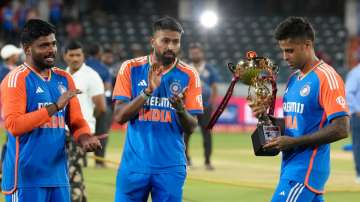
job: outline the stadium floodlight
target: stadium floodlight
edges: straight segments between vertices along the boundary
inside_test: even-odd
[[[200,23],[206,28],[211,28],[215,27],[218,21],[218,17],[216,12],[209,10],[205,11],[200,15]]]

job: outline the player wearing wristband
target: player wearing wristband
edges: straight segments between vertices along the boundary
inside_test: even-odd
[[[183,132],[192,133],[198,123],[195,115],[202,113],[201,84],[197,71],[185,64],[177,58],[180,48],[180,42],[183,31],[182,26],[174,19],[167,16],[156,21],[153,26],[153,35],[151,41],[153,50],[151,55],[125,61],[119,71],[114,90],[113,97],[116,101],[115,110],[115,120],[120,123],[128,123],[127,135],[120,167],[118,172],[115,199],[116,202],[135,201],[146,201],[150,193],[153,202],[167,201],[178,202],[182,201],[182,190],[186,175],[186,163]]]
[[[33,19],[27,22],[21,34],[21,41],[26,57],[25,63],[8,74],[1,84],[1,90],[2,114],[5,121],[5,127],[8,138],[7,147],[3,164],[3,177],[2,188],[6,201],[29,202],[27,201],[45,202],[70,202],[69,185],[67,163],[65,148],[65,124],[67,124],[75,139],[85,151],[92,151],[100,147],[100,141],[95,137],[90,136],[90,129],[82,115],[76,94],[82,93],[75,88],[74,82],[69,74],[62,70],[54,68],[55,57],[57,49],[55,35],[55,28],[47,22]]]

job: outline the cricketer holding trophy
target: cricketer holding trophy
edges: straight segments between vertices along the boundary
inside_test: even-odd
[[[228,65],[229,70],[233,73],[234,77],[226,94],[218,108],[214,114],[209,124],[210,129],[212,127],[225,108],[232,94],[236,82],[239,81],[249,86],[247,99],[251,102],[260,104],[264,103],[264,107],[268,108],[268,113],[257,114],[259,115],[257,117],[259,121],[256,129],[251,136],[255,155],[260,156],[273,156],[279,153],[279,149],[272,149],[266,150],[262,147],[273,138],[281,135],[281,127],[274,124],[270,118],[274,113],[275,99],[277,90],[276,83],[276,79],[278,72],[278,66],[272,63],[271,59],[264,57],[258,57],[254,51],[249,51],[247,54],[247,58],[239,61],[237,65],[230,63]],[[266,105],[265,103],[269,103],[268,100],[270,100],[271,105]]]

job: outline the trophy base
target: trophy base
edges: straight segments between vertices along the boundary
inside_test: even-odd
[[[275,137],[277,137],[281,135],[281,131],[279,126],[267,125],[258,125],[256,129],[251,136],[253,145],[254,152],[256,156],[275,156],[281,152],[277,149],[274,149],[264,150],[263,147],[268,141]]]

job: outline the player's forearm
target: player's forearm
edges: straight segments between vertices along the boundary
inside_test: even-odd
[[[62,109],[59,109],[57,104],[51,104],[49,105],[48,105],[45,107],[48,113],[49,118],[50,117],[56,113],[60,110]]]
[[[107,108],[105,104],[105,101],[104,103],[98,106],[95,106],[94,111],[94,117],[96,118],[101,117],[99,116],[106,112]]]
[[[342,116],[344,117],[340,117],[333,120],[332,123],[316,132],[311,134],[302,136],[294,139],[294,147],[299,146],[317,146],[319,145],[331,143],[347,137],[349,132],[349,117],[347,116]]]
[[[74,120],[69,127],[71,133],[74,138],[74,139],[77,143],[78,138],[83,135],[90,135],[90,129],[87,123],[84,119],[76,119],[78,120]]]
[[[110,91],[111,93],[112,89],[112,83],[110,82],[106,82],[105,81],[104,86],[105,91]]]
[[[107,109],[106,102],[104,94],[98,94],[100,95],[96,95],[92,97],[92,101],[95,107],[94,106],[94,110],[93,114],[95,118],[101,117],[99,116],[106,112]]]
[[[94,111],[93,116],[96,118],[100,117],[100,115],[101,115],[106,112],[104,110],[100,110],[95,108]]]
[[[51,116],[48,112],[46,108],[42,108],[36,111],[24,114],[19,115],[17,114],[11,114],[5,117],[5,127],[12,135],[16,136],[20,136],[27,133],[36,128],[41,126],[49,121]]]
[[[196,127],[198,122],[197,123],[197,118],[196,118],[189,113],[189,112],[185,110],[180,110],[182,111],[177,111],[176,113],[179,119],[180,125],[181,125],[184,132],[188,134],[189,134],[193,133]]]
[[[80,134],[90,134],[90,130],[89,126],[87,122],[84,118],[82,113],[78,98],[76,97],[72,97],[74,98],[71,98],[67,106],[66,119],[66,123],[68,126],[70,130],[70,132],[76,140]]]
[[[137,116],[140,110],[143,106],[145,103],[147,98],[141,95],[140,95],[137,97],[129,103],[125,103],[119,102],[116,103],[115,106],[114,120],[119,123],[122,124],[123,124],[130,120],[134,117]]]

